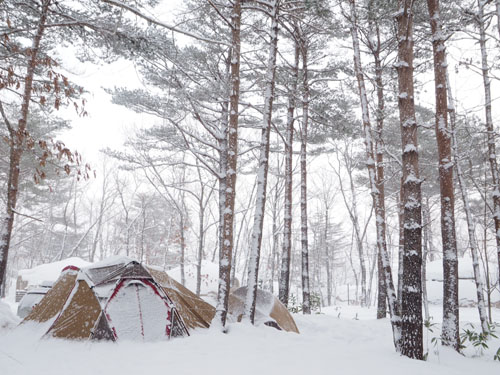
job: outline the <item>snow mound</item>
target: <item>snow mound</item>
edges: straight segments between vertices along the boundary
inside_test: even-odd
[[[3,331],[9,330],[14,328],[19,324],[20,320],[17,316],[14,315],[10,307],[6,302],[0,301],[0,332]]]
[[[85,267],[91,264],[91,263],[77,257],[72,257],[63,260],[51,263],[43,264],[33,268],[29,269],[20,270],[18,274],[24,281],[28,281],[28,285],[32,286],[41,285],[47,281],[51,282],[55,282],[58,278],[62,270],[66,267],[72,265],[81,268]]]

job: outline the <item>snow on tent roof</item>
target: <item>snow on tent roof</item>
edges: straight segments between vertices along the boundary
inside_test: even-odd
[[[38,303],[23,321],[33,321],[41,323],[48,321],[56,317],[56,316],[63,308],[65,303],[72,291],[77,277],[77,272],[73,270],[67,270],[62,273],[53,286],[47,293],[43,299]]]
[[[46,281],[50,281],[53,282],[57,280],[60,275],[62,270],[66,267],[72,265],[80,268],[85,267],[91,264],[91,263],[77,257],[72,257],[63,260],[51,263],[43,264],[33,268],[27,269],[19,270],[18,275],[22,277],[23,280],[28,282],[28,285],[40,285]]]
[[[164,289],[167,294],[174,302],[179,312],[188,328],[208,328],[215,314],[215,308],[211,305],[203,300],[191,291],[183,286],[172,278],[165,272],[155,268],[147,267],[148,270],[159,285]]]
[[[271,293],[264,290],[258,289],[257,292],[255,319],[256,324],[264,324],[273,326],[277,324],[278,328],[290,332],[299,333],[298,329],[293,318],[283,304]],[[244,304],[248,287],[240,287],[232,292],[229,297],[229,304],[228,309],[230,318],[234,321],[241,321],[241,318],[244,312]]]
[[[80,270],[70,269],[65,270],[52,289],[25,320],[41,323],[49,321],[51,325],[45,336],[75,339],[104,339],[131,338],[156,339],[164,337],[189,335],[188,328],[208,327],[215,313],[215,309],[171,278],[163,271],[148,268],[128,258],[115,258],[86,267]]]

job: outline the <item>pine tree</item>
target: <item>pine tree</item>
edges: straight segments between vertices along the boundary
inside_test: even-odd
[[[417,126],[415,115],[413,74],[413,0],[398,0],[399,7],[397,15],[398,60],[396,64],[398,73],[398,103],[399,107],[402,145],[402,204],[404,208],[404,242],[403,265],[404,270],[403,279],[401,315],[402,322],[401,353],[407,357],[423,360],[422,290],[421,273],[422,253],[421,224],[421,180],[419,174]]]
[[[459,327],[458,282],[458,263],[455,227],[453,176],[453,164],[451,150],[451,138],[447,115],[448,107],[447,93],[445,37],[441,24],[439,0],[427,0],[432,37],[436,107],[435,128],[438,151],[438,157],[441,205],[441,229],[443,249],[443,320],[442,341],[444,345],[452,346],[457,352],[460,346]]]

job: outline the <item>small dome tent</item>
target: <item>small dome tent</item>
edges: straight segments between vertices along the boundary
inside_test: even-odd
[[[210,322],[209,316],[214,314],[214,308],[170,278],[165,272],[146,267],[131,259],[123,257],[117,257],[80,269],[76,267],[66,267],[53,287],[28,316],[24,319],[23,323],[32,322],[45,324],[49,327],[44,336],[73,339],[110,340],[114,341],[124,339],[151,341],[189,335],[189,329],[199,327],[208,327]]]
[[[293,318],[287,309],[279,300],[276,296],[269,292],[258,288],[257,293],[255,319],[255,323],[268,325],[284,331],[299,333],[299,331]],[[247,286],[233,290],[229,297],[228,310],[229,318],[233,321],[241,321],[244,311],[244,307],[247,291]]]

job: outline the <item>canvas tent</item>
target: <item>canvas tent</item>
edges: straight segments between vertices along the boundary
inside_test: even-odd
[[[285,306],[280,302],[278,298],[271,293],[260,289],[257,289],[257,294],[255,318],[255,323],[268,325],[285,331],[299,333],[298,329],[293,318]],[[241,321],[244,310],[244,304],[248,287],[241,287],[231,292],[229,299],[228,315],[231,321]]]
[[[163,271],[144,266],[133,260],[122,256],[81,269],[70,266],[65,268],[53,287],[23,322],[43,323],[49,326],[44,336],[74,339],[114,340],[121,339],[142,340],[149,341],[166,339],[172,337],[189,335],[189,329],[208,326],[215,312],[213,307],[173,280]]]

